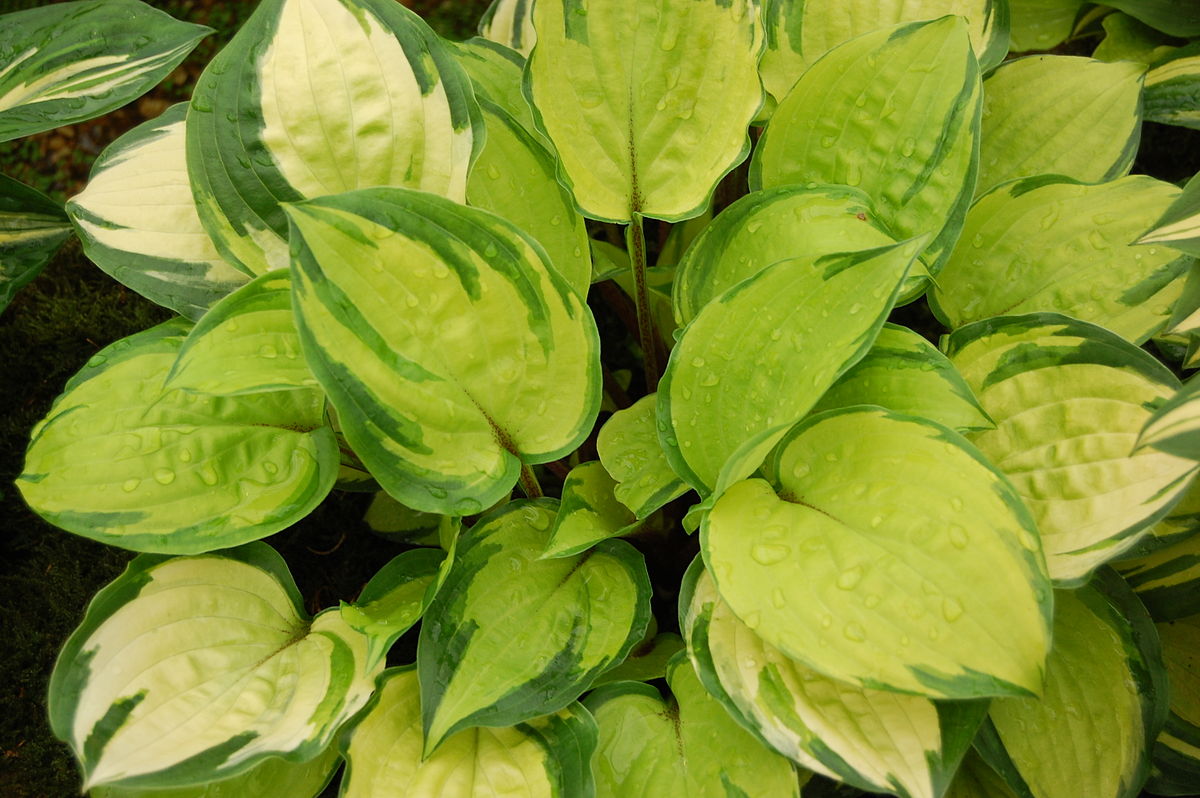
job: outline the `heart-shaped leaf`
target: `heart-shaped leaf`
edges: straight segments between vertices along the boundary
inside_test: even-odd
[[[597,452],[605,469],[617,483],[613,495],[639,519],[645,519],[656,510],[687,491],[688,487],[673,471],[659,442],[656,424],[657,394],[651,394],[640,399],[629,407],[614,412],[601,428],[596,441]]]

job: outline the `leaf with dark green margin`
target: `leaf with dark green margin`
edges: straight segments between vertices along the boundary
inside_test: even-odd
[[[539,559],[558,508],[555,500],[516,501],[485,517],[459,539],[457,556],[446,581],[423,618],[418,650],[426,756],[454,732],[475,726],[508,726],[561,709],[587,690],[599,674],[621,662],[641,638],[650,617],[650,584],[642,556],[625,541],[607,540],[575,558]]]
[[[188,335],[167,379],[168,387],[209,394],[235,395],[273,391],[319,388],[317,381],[300,354],[300,343],[291,305],[291,274],[287,271],[277,271],[262,275],[223,299],[204,315]]]
[[[640,399],[629,407],[614,412],[601,428],[597,436],[596,447],[601,463],[617,484],[614,490],[614,496],[640,519],[645,519],[656,510],[687,491],[688,487],[673,471],[659,442],[656,424],[657,394],[651,394]]]
[[[1132,246],[1130,242],[1168,208],[1179,192],[1173,185],[1144,176],[1132,176],[1097,185],[1082,184],[1066,178],[1045,176],[1004,184],[979,199],[968,213],[962,235],[929,297],[936,315],[951,328],[989,317],[1043,311],[1059,312],[1106,327],[1139,345],[1164,327],[1182,293],[1192,259],[1165,247]]]
[[[1200,613],[1200,536],[1193,532],[1190,536],[1139,558],[1118,561],[1112,564],[1133,589],[1156,621],[1174,621]]]
[[[448,516],[415,510],[398,502],[385,492],[380,491],[375,494],[364,515],[363,522],[375,533],[386,539],[417,545],[438,545],[439,529],[443,519]]]
[[[1045,688],[1040,698],[1002,698],[994,700],[976,746],[983,757],[1023,798],[1136,798],[1148,773],[1151,747],[1165,720],[1167,705],[1166,673],[1154,625],[1128,586],[1110,570],[1102,569],[1090,585],[1074,591],[1055,592],[1054,647],[1048,659]]]
[[[1154,64],[1145,78],[1144,116],[1147,121],[1200,129],[1200,60],[1200,48],[1192,46],[1171,54],[1161,62]]]
[[[924,239],[856,253],[780,261],[738,284],[707,304],[685,329],[673,351],[657,395],[658,436],[672,469],[703,495],[712,493],[728,463],[732,476],[724,484],[751,474],[775,442],[812,408],[834,381],[867,352],[891,309],[899,288]]]
[[[1138,244],[1162,244],[1200,258],[1200,173],[1189,181],[1182,192],[1155,223],[1153,227],[1138,239]]]
[[[962,433],[994,426],[967,384],[944,355],[923,337],[905,327],[885,323],[870,350],[827,391],[812,410],[816,412],[860,404],[876,405],[901,413],[927,418]]]
[[[992,319],[963,326],[944,341],[943,347],[997,427],[974,434],[970,440],[1009,478],[1037,521],[1050,573],[1059,587],[1080,584],[1096,566],[1132,550],[1150,527],[1164,516],[1189,487],[1196,463],[1152,450],[1132,454],[1136,439],[1155,408],[1176,393],[1180,384],[1173,374],[1146,352],[1103,328],[1056,314],[1042,313]]]
[[[585,222],[576,209],[571,194],[556,181],[556,159],[504,109],[485,99],[480,99],[480,107],[487,129],[486,142],[469,175],[466,196],[470,205],[492,211],[508,220],[538,241],[546,251],[550,262],[578,294],[586,296],[590,283],[592,266]]]
[[[818,257],[832,254],[873,249],[894,244],[896,240],[881,225],[867,195],[859,190],[843,186],[804,186],[788,185],[752,193],[740,199],[721,212],[696,238],[679,263],[673,290],[675,317],[680,325],[686,325],[711,301],[733,286],[781,260],[799,257]],[[914,264],[915,280],[923,286],[924,267]]]
[[[1135,452],[1148,447],[1179,457],[1200,461],[1200,377],[1193,377],[1172,397],[1155,409],[1143,428],[1136,443]]]
[[[277,757],[268,757],[246,771],[226,779],[197,786],[142,790],[114,787],[96,787],[89,792],[91,798],[317,798],[329,783],[342,761],[337,746],[332,743],[326,750],[310,761],[293,762]]]
[[[1006,0],[1009,7],[1011,47],[1012,52],[1025,52],[1031,50],[1049,50],[1064,42],[1071,34],[1076,16],[1086,0]]]
[[[534,0],[493,0],[479,22],[479,33],[483,38],[528,56],[537,40],[532,11]]]
[[[741,621],[780,652],[830,677],[864,687],[949,699],[1038,693],[1050,639],[1051,591],[1035,525],[1008,480],[960,435],[933,422],[873,407],[858,406],[814,415],[792,429],[764,468],[768,481],[756,478],[737,483],[723,493],[701,526],[701,552],[722,597]]]
[[[477,99],[485,99],[503,108],[528,133],[533,136],[549,150],[553,149],[551,143],[536,127],[531,106],[523,93],[523,74],[525,59],[514,50],[483,38],[476,37],[463,42],[447,42],[452,52],[471,80]]]
[[[676,222],[702,212],[716,183],[750,152],[746,129],[761,105],[763,96],[757,68],[762,32],[753,0],[701,0],[683,3],[668,0],[548,0],[534,4],[533,17],[538,39],[526,69],[526,93],[535,106],[535,117],[558,151],[560,178],[572,191],[582,213],[594,219],[624,223],[642,215]]]
[[[1157,29],[1176,37],[1192,37],[1200,35],[1200,9],[1188,0],[1106,0],[1105,5],[1116,8]]]
[[[883,791],[911,798],[937,798],[943,793],[986,712],[987,701],[933,702],[926,698],[859,687],[829,678],[812,670],[762,640],[733,614],[717,593],[716,586],[697,559],[687,573],[681,593],[681,623],[688,640],[691,657],[704,684],[733,710],[733,715],[781,753],[808,769],[873,792]]]
[[[1192,795],[1200,781],[1200,618],[1196,616],[1171,623],[1157,623],[1170,690],[1169,712],[1165,726],[1155,742],[1152,754],[1151,775],[1145,789],[1159,795]]]
[[[1127,174],[1131,168],[1140,140],[1142,115],[1141,102],[1145,65],[1129,62],[1107,63],[1077,56],[1037,55],[1006,62],[985,80],[979,176],[975,195],[980,195],[1008,180],[1047,174],[1061,175],[1084,182],[1101,183]]]
[[[246,274],[225,261],[201,224],[190,188],[185,155],[185,103],[180,103],[118,138],[103,151],[93,167],[88,185],[67,203],[66,210],[79,234],[85,254],[109,275],[140,294],[191,319],[199,319],[211,305],[249,280]]]
[[[71,235],[71,228],[61,206],[42,193],[0,173],[0,313],[6,308],[17,291],[35,277]]]
[[[425,192],[379,187],[287,206],[293,225],[293,299],[304,356],[337,411],[345,439],[387,492],[413,509],[462,516],[478,513],[507,495],[517,480],[521,465],[555,460],[574,450],[592,429],[602,395],[598,334],[589,309],[546,259],[543,248],[503,218]]]
[[[24,10],[0,16],[0,142],[104,115],[145,93],[172,71],[212,29],[184,22],[137,0],[87,0]]]
[[[621,798],[625,796],[687,796],[691,798],[726,798],[730,796],[753,796],[757,798],[799,798],[799,783],[791,763],[738,726],[719,703],[706,692],[682,651],[668,667],[667,678],[674,696],[665,701],[655,688],[639,682],[616,682],[597,689],[584,702],[599,726],[599,744],[592,768],[596,776],[597,798]]]
[[[373,576],[353,603],[341,602],[340,609],[345,624],[368,637],[368,663],[382,662],[391,646],[421,618],[445,577],[454,554],[439,549],[423,548],[404,552],[391,560]]]
[[[410,798],[581,798],[593,795],[593,779],[589,765],[597,743],[597,727],[591,716],[580,704],[571,704],[561,711],[504,728],[480,728],[464,730],[449,737],[436,751],[426,754],[421,723],[421,708],[416,670],[412,666],[385,670],[377,693],[342,747],[348,763],[339,798],[379,798],[384,795]]]
[[[999,64],[1008,51],[1008,3],[989,0],[855,0],[835,4],[813,0],[765,0],[763,7],[766,44],[760,67],[765,89],[778,101],[782,101],[799,77],[818,59],[834,47],[858,36],[900,23],[934,19],[947,15],[956,15],[966,18],[974,53],[985,71]]]
[[[132,550],[188,554],[214,550],[265,537],[293,524],[311,512],[331,490],[339,466],[336,436],[324,420],[324,398],[318,391],[288,391],[233,397],[215,397],[162,388],[190,325],[176,319],[119,341],[98,352],[68,383],[45,419],[35,426],[18,486],[29,505],[47,521],[80,535]]]
[[[50,719],[54,734],[71,745],[85,772],[84,792],[97,784],[140,789],[189,786],[229,778],[275,756],[292,763],[308,762],[326,751],[340,727],[368,701],[380,668],[366,664],[367,639],[346,626],[337,610],[326,611],[310,621],[302,607],[301,598],[283,560],[266,544],[254,543],[236,549],[192,557],[141,556],[92,600],[85,618],[61,650],[49,687]]]
[[[617,484],[598,460],[577,465],[569,472],[563,485],[561,503],[542,557],[553,558],[580,554],[602,540],[631,533],[641,526],[637,518],[614,494]]]
[[[195,86],[187,121],[187,161],[200,218],[221,253],[253,276],[288,265],[288,223],[281,204],[373,186],[395,185],[429,191],[460,201],[464,198],[469,165],[482,146],[482,126],[468,77],[436,35],[412,12],[391,0],[266,0],[206,68]]]
[[[878,220],[899,240],[927,234],[934,236],[923,256],[929,272],[935,276],[958,235],[975,186],[979,147],[979,120],[982,98],[979,67],[970,45],[967,24],[961,17],[946,17],[932,22],[913,23],[872,32],[835,47],[808,70],[781,102],[755,152],[749,178],[751,189],[813,182],[853,186],[871,196]]]

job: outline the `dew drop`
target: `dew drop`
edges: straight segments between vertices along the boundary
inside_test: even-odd
[[[788,546],[776,543],[760,543],[753,546],[751,551],[751,555],[754,560],[761,565],[768,566],[781,562],[789,556],[791,552]]]
[[[761,622],[761,614],[756,611],[747,614],[743,621],[749,629],[754,630],[758,628]]]
[[[961,498],[957,497],[952,497],[950,500],[950,505],[953,510],[957,512],[963,509],[964,504]]]
[[[855,566],[841,572],[836,580],[836,584],[839,589],[846,590],[853,590],[861,581],[864,574],[863,569],[859,566]]]
[[[969,537],[967,532],[962,526],[956,525],[952,525],[949,531],[949,540],[954,547],[961,550],[966,548],[969,542]]]
[[[180,450],[179,454],[179,458],[181,462],[188,463],[192,461],[193,455],[190,449],[185,448]]]
[[[865,631],[860,624],[852,622],[846,625],[843,631],[845,638],[853,642],[862,642],[866,640],[866,636]]]
[[[215,470],[211,465],[205,465],[199,472],[198,476],[205,485],[214,486],[219,482],[219,476]]]
[[[833,618],[831,614],[826,614],[822,616],[820,621],[820,625],[822,629],[828,629],[832,627],[833,622]]]
[[[837,141],[836,137],[832,136],[823,136],[820,140],[821,146],[825,148],[831,148],[835,145]]]
[[[86,365],[90,367],[97,367],[104,364],[107,360],[106,356],[102,354],[93,355],[88,361]]]
[[[268,344],[264,344],[259,349],[259,355],[268,359],[273,359],[278,356],[278,352],[275,346]]]
[[[916,142],[914,138],[909,137],[902,143],[901,152],[904,157],[910,157],[914,154],[916,147]]]
[[[872,593],[867,595],[864,601],[864,605],[869,609],[873,609],[881,603],[881,597],[877,594]]]
[[[705,361],[703,357],[696,356],[691,360],[691,365],[698,368],[705,366]]]
[[[154,475],[155,480],[160,484],[165,485],[169,485],[175,480],[176,476],[175,472],[169,468],[161,467],[155,470]]]
[[[876,528],[880,526],[884,519],[882,515],[876,514],[870,521],[870,525],[872,528]]]
[[[954,622],[963,615],[964,609],[961,603],[957,600],[951,597],[946,597],[942,604],[942,613],[944,618],[949,622]]]
[[[269,475],[273,475],[278,473],[278,467],[273,461],[264,460],[261,464],[264,472]]]
[[[136,478],[132,478],[125,481],[122,485],[122,490],[128,493],[134,491],[140,484],[141,480]]]
[[[714,372],[709,372],[700,380],[700,385],[704,387],[711,387],[717,385],[720,381],[720,376]]]

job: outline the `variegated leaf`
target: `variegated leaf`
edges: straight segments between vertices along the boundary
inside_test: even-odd
[[[1200,80],[1200,51],[1193,47],[1172,55],[1166,60],[1153,66],[1145,78],[1144,118],[1148,121],[1200,129]]]
[[[61,651],[50,684],[50,717],[54,734],[70,744],[85,771],[85,790],[97,785],[148,788],[194,785],[233,776],[272,756],[303,763],[324,752],[341,726],[370,698],[379,669],[366,664],[367,638],[347,626],[336,609],[310,620],[302,611],[300,596],[282,559],[268,546],[257,543],[215,554],[170,558],[148,554],[135,559],[123,574],[95,597],[84,620]]]
[[[887,792],[911,798],[937,798],[941,796],[986,712],[986,701],[935,702],[926,698],[860,687],[824,676],[769,645],[737,618],[718,594],[715,584],[697,559],[685,577],[681,600],[682,626],[688,640],[689,652],[702,680],[741,722],[781,753],[808,769],[873,792]]]
[[[542,557],[550,558],[575,555],[583,552],[602,540],[631,533],[637,529],[639,522],[632,512],[618,500],[615,494],[617,484],[599,461],[591,461],[572,468],[563,485],[561,503]]]
[[[739,726],[701,684],[689,660],[682,653],[669,664],[666,676],[673,698],[666,702],[654,687],[638,682],[617,682],[595,690],[584,702],[599,726],[599,744],[593,764],[598,798],[623,798],[627,796],[687,796],[691,798],[727,798],[731,796],[753,796],[757,798],[799,798],[800,783],[791,764]]]
[[[973,50],[984,71],[995,67],[1008,52],[1008,32],[1007,3],[988,0],[853,0],[836,4],[811,0],[765,0],[763,14],[766,33],[766,46],[760,67],[765,89],[778,101],[782,101],[799,77],[818,59],[834,47],[863,34],[900,23],[934,19],[947,15],[966,17]]]
[[[1190,536],[1138,558],[1118,561],[1113,565],[1133,589],[1156,621],[1172,621],[1200,614],[1200,536],[1193,532]]]
[[[750,152],[745,130],[763,101],[757,68],[762,33],[753,0],[703,0],[683,4],[666,0],[547,0],[534,4],[534,22],[539,38],[527,65],[526,88],[536,108],[536,117],[558,151],[561,175],[585,216],[624,223],[639,215],[677,221],[699,214],[718,180]]]
[[[1010,479],[1033,514],[1042,537],[1051,576],[1062,586],[1084,582],[1093,568],[1132,549],[1150,526],[1164,516],[1186,488],[1197,465],[1192,461],[1151,450],[1130,454],[1153,408],[1179,390],[1178,380],[1150,355],[1105,329],[1060,315],[1045,313],[999,318],[967,325],[951,334],[943,347],[973,390],[997,428],[973,434],[972,441]]]
[[[1136,798],[1148,772],[1150,748],[1166,716],[1167,685],[1158,638],[1150,619],[1128,587],[1113,573],[1105,568],[1090,585],[1075,591],[1055,592],[1054,646],[1048,659],[1045,685],[1040,697],[994,699],[976,747],[991,766],[1002,775],[1016,794],[1025,798]]]
[[[698,235],[686,251],[677,268],[673,291],[674,316],[680,325],[686,325],[711,301],[735,285],[783,259],[799,257],[817,257],[845,252],[867,250],[894,244],[896,240],[882,226],[868,196],[859,190],[843,186],[808,186],[787,185],[748,194],[726,208]],[[924,268],[918,264],[916,280],[923,284]]]
[[[1200,462],[1200,378],[1192,378],[1165,402],[1156,408],[1144,426],[1138,439],[1135,451],[1149,447],[1162,452]]]
[[[701,550],[721,596],[744,624],[780,652],[831,678],[872,689],[887,689],[949,699],[1038,693],[1050,641],[1051,592],[1036,528],[1009,482],[960,435],[933,422],[860,405],[811,417],[788,432],[764,470],[770,482],[755,478],[736,483],[722,494],[701,526]]]
[[[1162,244],[1200,258],[1200,174],[1190,180],[1183,191],[1166,210],[1149,231],[1142,235],[1137,243],[1146,244]]]
[[[960,17],[945,17],[931,22],[913,23],[873,31],[836,47],[809,69],[781,102],[756,150],[750,169],[751,189],[813,182],[855,186],[871,197],[881,224],[899,239],[928,234],[933,237],[923,258],[931,274],[936,275],[958,234],[975,186],[979,146],[979,115],[983,100],[978,65],[970,45],[967,23]]]
[[[187,121],[187,161],[200,218],[221,252],[252,275],[288,265],[288,222],[280,203],[375,186],[395,185],[420,189],[463,200],[470,162],[482,144],[481,125],[468,78],[434,33],[412,12],[390,0],[264,0],[230,43],[210,63],[196,84]]]
[[[204,26],[182,22],[138,0],[83,0],[20,11],[0,16],[0,142],[96,117],[118,108],[149,90],[173,70],[212,29]]]
[[[417,650],[426,756],[457,731],[475,726],[507,726],[563,708],[586,690],[599,674],[621,662],[644,633],[649,617],[650,584],[643,558],[633,547],[621,540],[604,540],[583,555],[539,560],[557,510],[557,501],[517,501],[485,517],[459,540],[456,558],[446,581],[425,614]]]
[[[185,148],[185,120],[187,105],[181,103],[119,137],[98,157],[86,188],[67,203],[67,211],[82,241],[85,254],[109,275],[151,300],[195,320],[213,304],[249,280],[244,272],[226,262],[214,245],[200,221],[188,181]]]
[[[994,427],[969,387],[950,362],[931,344],[918,334],[904,327],[885,323],[867,354],[836,381],[812,410],[816,412],[859,404],[878,405],[900,413],[924,417],[961,432]]]
[[[550,262],[578,294],[586,296],[591,280],[591,259],[585,222],[576,209],[571,194],[556,181],[556,159],[503,108],[482,98],[480,104],[487,131],[486,143],[471,172],[467,187],[467,201],[471,205],[489,210],[507,219],[538,241],[546,251]]]
[[[1158,795],[1186,795],[1193,792],[1200,781],[1200,649],[1200,615],[1172,622],[1157,624],[1170,690],[1169,713],[1164,727],[1154,744],[1150,778],[1146,786],[1147,790]]]
[[[985,80],[979,174],[976,192],[977,196],[1008,180],[1047,174],[1061,175],[1087,183],[1109,181],[1129,173],[1140,140],[1142,83],[1146,67],[1132,62],[1107,63],[1075,56],[1037,55],[1006,62]]]
[[[96,354],[70,381],[44,420],[35,426],[18,487],[31,507],[49,522],[80,535],[132,550],[190,554],[236,545],[277,532],[307,515],[329,493],[337,473],[338,451],[334,433],[324,421],[324,398],[318,391],[300,390],[232,397],[198,395],[162,386],[190,326],[178,319],[118,341]]]
[[[1048,176],[1006,183],[979,199],[968,213],[963,233],[929,297],[936,314],[951,328],[989,317],[1044,311],[1057,312],[1101,325],[1139,345],[1164,327],[1183,291],[1186,273],[1194,260],[1163,246],[1131,246],[1132,240],[1168,208],[1179,192],[1173,185],[1144,176],[1132,176],[1097,185],[1082,184],[1065,178]]]
[[[890,310],[902,282],[924,239],[862,252],[781,261],[738,284],[707,304],[684,331],[672,354],[657,395],[658,436],[673,470],[704,495],[752,473],[776,441],[814,406],[826,389],[869,349]],[[721,479],[728,465],[729,479]]]
[[[336,409],[345,439],[387,492],[413,509],[461,516],[478,513],[505,496],[515,484],[522,464],[552,461],[575,449],[592,429],[601,397],[598,335],[588,307],[546,260],[542,249],[510,223],[486,211],[469,208],[425,192],[381,187],[289,205],[295,251],[293,297],[304,356]]]
[[[680,496],[688,490],[688,486],[674,472],[659,442],[656,424],[657,394],[651,394],[640,399],[628,408],[616,411],[601,428],[597,436],[596,447],[601,463],[617,484],[614,490],[614,496],[640,519],[644,519],[670,501]]]
[[[285,270],[262,275],[219,302],[189,332],[167,379],[167,386],[199,393],[233,395],[271,391],[318,388],[317,382],[300,354],[300,344],[291,306],[291,274]]]
[[[480,21],[479,32],[482,37],[528,56],[537,39],[533,24],[533,13],[534,0],[493,0]]]
[[[945,798],[1018,798],[1003,780],[979,755],[975,750],[971,749],[964,758],[948,790],[945,794]]]
[[[421,724],[421,707],[416,670],[410,667],[385,670],[377,693],[343,748],[348,763],[339,798],[376,798],[386,795],[414,798],[572,798],[594,794],[590,761],[597,744],[597,726],[589,713],[576,703],[558,712],[508,727],[469,729],[450,736],[436,751],[426,755]]]
[[[528,133],[532,135],[549,150],[552,146],[542,133],[535,126],[532,109],[522,90],[525,59],[518,53],[509,48],[483,38],[476,37],[463,42],[447,42],[452,52],[471,80],[476,97],[487,100],[503,108]]]
[[[40,192],[0,173],[0,313],[8,306],[16,292],[35,277],[71,235],[70,223],[64,215],[62,207]]]

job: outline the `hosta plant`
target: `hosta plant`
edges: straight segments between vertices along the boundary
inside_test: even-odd
[[[1200,388],[1179,382],[1198,294],[1195,191],[1131,172],[1143,119],[1145,63],[1050,54],[1008,59],[1011,9],[1000,0],[837,3],[814,0],[498,0],[483,20],[484,38],[451,44],[392,0],[266,0],[202,75],[191,99],[114,141],[66,210],[88,256],[115,277],[180,316],[106,347],[83,366],[33,433],[19,487],[33,510],[61,529],[141,553],[94,601],[62,651],[49,686],[51,727],[79,759],[84,789],[103,796],[316,796],[338,775],[340,796],[788,796],[828,794],[831,782],[912,798],[1109,798],[1186,793],[1200,786],[1200,674],[1195,666]],[[270,539],[340,490],[376,492],[366,519],[379,533],[411,544],[354,594],[311,616]]]

